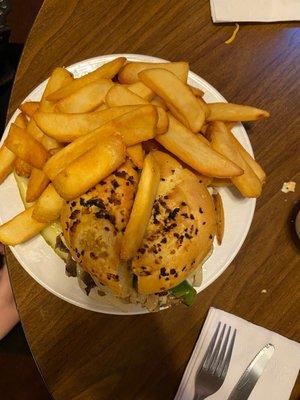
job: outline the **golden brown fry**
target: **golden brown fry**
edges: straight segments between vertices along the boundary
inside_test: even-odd
[[[121,83],[125,83],[129,84],[139,81],[139,73],[145,70],[155,68],[159,68],[164,69],[170,71],[177,76],[181,80],[186,83],[189,69],[189,64],[186,62],[161,63],[156,63],[134,62],[128,62],[120,71],[118,74],[118,78]]]
[[[209,186],[216,187],[225,187],[232,186],[233,184],[231,180],[232,179],[228,179],[224,178],[225,179],[217,178],[213,178]]]
[[[163,108],[166,112],[167,110],[168,109],[166,103],[160,98],[161,97],[155,96],[153,100],[151,100],[151,104],[156,106],[159,107]]]
[[[41,102],[33,101],[29,101],[22,103],[19,107],[19,108],[27,117],[31,118],[36,111],[38,110],[40,103]]]
[[[138,81],[132,84],[126,85],[123,85],[132,92],[148,101],[151,101],[154,95],[154,92],[143,83],[140,81]]]
[[[204,96],[204,92],[200,89],[192,86],[190,84],[189,87],[192,92],[196,97],[201,98]]]
[[[28,123],[26,130],[28,134],[29,134],[35,139],[39,142],[41,142],[44,136],[44,134],[42,130],[40,129],[39,128],[35,122],[35,120],[34,119],[30,119],[30,120]]]
[[[160,144],[187,164],[194,169],[204,175],[214,177],[229,177],[241,175],[244,171],[230,160],[214,150],[206,143],[190,131],[178,121],[169,113],[169,130],[163,135],[157,136],[156,139]]]
[[[131,213],[123,238],[121,248],[121,258],[125,260],[129,260],[133,258],[142,241],[150,219],[154,201],[156,196],[160,179],[160,175],[159,168],[154,158],[150,152],[145,158],[143,168]]]
[[[137,95],[133,93],[125,87],[120,85],[116,85],[111,88],[107,94],[106,99],[106,103],[111,107],[117,106],[134,105],[144,105],[149,104],[149,102]],[[166,113],[164,109],[160,107],[157,107],[158,118],[157,127],[157,134],[161,134],[167,131],[168,125],[168,118]]]
[[[20,128],[14,124],[11,124],[10,130],[8,136],[5,141],[6,147],[10,149],[16,156],[27,162],[33,166],[37,168],[43,168],[44,165],[48,158],[48,154],[44,147],[40,143],[24,130]]]
[[[205,114],[198,98],[195,97],[187,85],[171,72],[161,69],[153,69],[140,72],[139,75],[141,81],[151,88],[156,94],[164,100],[171,111],[176,110],[176,117],[179,113],[183,117],[182,122],[193,132],[198,132],[204,123],[205,119]]]
[[[56,105],[57,110],[64,113],[83,113],[92,111],[100,105],[105,102],[105,97],[108,91],[114,84],[111,80],[105,79],[98,79],[86,85],[69,96],[62,99],[57,102]]]
[[[267,111],[253,107],[248,106],[229,103],[209,103],[208,107],[210,111],[209,115],[207,118],[208,121],[253,121],[265,118],[268,118],[270,114]]]
[[[19,113],[14,122],[17,126],[23,129],[26,129],[28,122],[26,117],[23,113]]]
[[[4,244],[13,246],[24,242],[30,239],[36,235],[47,226],[47,224],[39,222],[32,218],[33,206],[22,212],[9,221],[4,224],[0,226],[0,242]]]
[[[231,177],[233,183],[241,193],[244,197],[259,197],[262,189],[262,185],[260,181],[252,169],[244,160],[234,145],[226,126],[223,122],[216,121],[210,125],[211,135],[211,141],[213,149],[214,149],[225,156],[241,168],[244,172],[241,176]]]
[[[122,106],[120,107],[113,107],[97,112],[73,114],[63,113],[35,113],[34,118],[37,124],[46,134],[60,142],[70,142],[81,136],[82,136],[108,122],[135,109],[140,106]]]
[[[244,148],[231,132],[230,131],[230,135],[234,145],[247,164],[250,166],[261,182],[263,184],[265,183],[266,179],[266,174],[262,168],[254,159]]]
[[[102,104],[101,104],[92,111],[95,112],[96,112],[108,109],[108,106],[104,103]]]
[[[119,57],[105,64],[98,68],[94,71],[74,80],[71,83],[64,87],[47,96],[47,100],[52,101],[57,101],[67,97],[71,95],[88,84],[95,81],[99,79],[112,79],[118,72],[127,59],[123,57]]]
[[[141,143],[138,143],[138,144],[131,146],[127,147],[127,149],[126,150],[128,155],[132,161],[138,168],[142,169],[143,165],[144,157],[144,151]]]
[[[223,204],[221,196],[218,192],[214,193],[213,194],[213,198],[215,210],[216,218],[216,225],[217,229],[216,234],[218,244],[221,245],[223,240],[225,223],[224,212]]]
[[[4,145],[0,148],[0,183],[2,183],[6,178],[13,170],[14,162],[16,158],[15,154]]]
[[[71,200],[79,196],[116,170],[125,160],[126,153],[126,149],[121,136],[117,134],[114,134],[110,136],[103,138],[100,144],[92,148],[75,160],[65,169],[57,175],[53,181],[53,184],[58,193],[66,200]]]
[[[43,170],[35,168],[32,168],[31,174],[29,178],[28,183],[26,194],[26,202],[30,203],[34,201],[39,198],[39,197],[43,192],[49,183],[49,179],[43,171]]]
[[[21,176],[28,178],[30,177],[31,172],[32,168],[30,164],[23,160],[19,158],[16,158],[14,164],[15,170],[18,175]]]
[[[60,216],[62,208],[64,201],[57,192],[51,182],[46,188],[38,199],[34,206],[33,215],[32,213],[33,218],[40,222],[44,222],[46,223],[51,222],[57,220]]]

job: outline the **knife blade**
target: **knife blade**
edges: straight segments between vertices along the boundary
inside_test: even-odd
[[[228,398],[228,400],[247,400],[251,393],[258,380],[262,374],[268,362],[274,354],[275,348],[272,344],[269,343],[260,350],[248,366],[233,389],[231,393]]]

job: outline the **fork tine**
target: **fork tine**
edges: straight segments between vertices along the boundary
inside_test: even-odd
[[[230,362],[232,354],[234,344],[236,336],[236,329],[234,329],[232,337],[231,337],[227,352],[225,357],[223,365],[221,371],[220,375],[222,379],[225,379]]]
[[[204,356],[200,365],[197,373],[200,372],[204,365],[204,364],[206,361],[210,356],[213,350],[220,328],[221,324],[221,322],[218,322],[218,324],[213,336],[209,344]]]
[[[207,369],[211,370],[213,369],[213,365],[217,362],[219,355],[220,350],[224,335],[226,327],[226,324],[224,324],[222,330],[220,334],[217,342],[212,354],[209,360],[208,361]]]
[[[231,331],[231,326],[229,326],[224,340],[220,351],[218,359],[216,361],[215,365],[213,366],[214,368],[214,373],[216,373],[219,377],[223,366],[227,348],[228,348],[228,344]]]

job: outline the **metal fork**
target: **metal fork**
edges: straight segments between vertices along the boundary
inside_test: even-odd
[[[233,330],[232,327],[225,324],[221,327],[221,322],[219,322],[201,363],[197,371],[195,378],[195,391],[194,400],[202,400],[218,391],[221,387],[225,379],[231,358],[236,335],[236,329]]]

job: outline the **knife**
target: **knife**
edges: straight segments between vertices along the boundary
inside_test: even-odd
[[[228,400],[247,400],[251,393],[258,380],[262,374],[268,362],[274,354],[275,348],[272,344],[269,343],[260,350],[248,366],[233,389],[231,393],[228,398]]]

